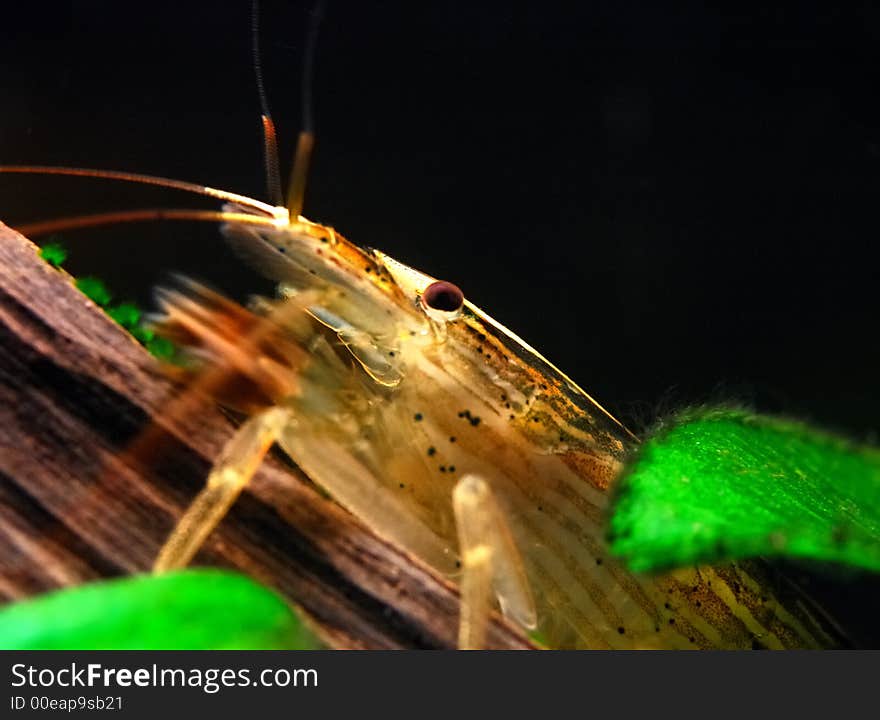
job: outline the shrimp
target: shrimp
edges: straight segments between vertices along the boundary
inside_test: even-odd
[[[248,310],[194,283],[161,293],[164,332],[195,350],[205,372],[215,372],[211,390],[216,400],[251,414],[216,462],[205,487],[176,526],[155,563],[156,572],[186,565],[249,481],[269,447],[276,442],[306,474],[379,535],[409,551],[445,575],[460,580],[462,603],[459,646],[481,648],[492,607],[554,648],[621,648],[814,647],[833,643],[831,631],[800,600],[778,594],[757,570],[744,564],[686,569],[653,578],[632,575],[604,552],[603,519],[609,488],[636,438],[589,395],[521,339],[467,300],[454,284],[428,276],[378,251],[359,248],[330,227],[240,197],[226,209],[225,239],[250,262],[279,283],[279,299],[260,299]]]

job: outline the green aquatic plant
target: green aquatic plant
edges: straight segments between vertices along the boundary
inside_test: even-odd
[[[274,592],[239,574],[211,569],[192,569],[161,575],[146,575],[92,583],[43,595],[0,608],[0,649],[190,649],[317,649],[322,645],[288,604]]]
[[[611,551],[635,571],[649,571],[756,556],[778,556],[839,563],[880,572],[880,449],[858,444],[799,422],[730,409],[704,408],[687,411],[661,424],[631,459],[618,484],[609,517],[608,538]]]
[[[110,292],[103,281],[97,278],[88,276],[75,279],[75,286],[85,295],[98,305],[106,309],[112,297]]]
[[[47,262],[57,268],[60,268],[62,264],[66,261],[68,254],[67,250],[59,243],[55,242],[48,242],[41,247],[40,252],[40,256]]]
[[[90,276],[73,278],[74,285],[85,295],[104,310],[107,315],[124,328],[154,356],[166,362],[176,362],[178,354],[176,346],[168,339],[158,335],[144,320],[144,312],[137,304],[127,301],[112,304],[113,294],[101,279]],[[58,242],[54,241],[41,246],[40,256],[51,265],[60,270],[64,270],[63,265],[69,257],[68,251]]]

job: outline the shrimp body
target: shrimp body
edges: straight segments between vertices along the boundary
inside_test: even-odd
[[[534,615],[500,601],[502,612],[538,634],[549,646],[567,648],[628,648],[811,647],[832,644],[831,637],[802,601],[777,594],[768,580],[744,565],[689,569],[653,577],[633,576],[604,552],[603,523],[609,488],[635,438],[585,392],[520,339],[466,300],[457,308],[437,310],[425,302],[425,292],[436,280],[379,252],[359,248],[330,229],[301,219],[269,228],[229,222],[223,229],[228,241],[262,271],[279,282],[280,300],[260,301],[260,314],[272,326],[232,364],[258,389],[264,404],[284,408],[288,415],[277,435],[278,444],[316,483],[381,536],[401,546],[451,578],[461,575],[462,561],[452,499],[461,477],[478,476],[496,498],[518,554],[534,602]],[[248,323],[249,312],[196,288],[196,299],[175,292],[165,296],[166,331],[212,350],[215,360],[225,352],[214,339]]]

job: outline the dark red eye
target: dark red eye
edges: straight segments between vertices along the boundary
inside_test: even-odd
[[[461,309],[464,303],[464,296],[461,290],[454,284],[444,281],[437,281],[427,286],[422,296],[422,301],[427,308],[443,312],[456,312]]]

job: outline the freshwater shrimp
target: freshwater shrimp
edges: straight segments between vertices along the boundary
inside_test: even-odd
[[[380,535],[412,552],[441,572],[460,581],[462,593],[461,647],[481,647],[492,606],[552,647],[784,647],[825,645],[832,642],[830,630],[797,599],[778,594],[756,570],[745,565],[690,569],[652,578],[633,576],[604,553],[602,520],[608,489],[636,438],[586,393],[527,344],[467,300],[453,283],[432,278],[378,251],[359,248],[330,227],[304,219],[296,207],[273,206],[230,193],[177,184],[234,203],[213,218],[225,220],[226,239],[280,284],[278,300],[264,299],[248,310],[193,284],[163,293],[164,329],[196,349],[217,400],[252,413],[212,470],[208,484],[170,536],[155,565],[158,571],[186,564],[244,486],[265,452],[275,441],[318,484]]]
[[[243,426],[156,561],[159,570],[184,565],[254,471],[258,458],[274,440],[320,486],[380,535],[410,551],[441,572],[460,579],[462,594],[461,647],[481,647],[491,607],[496,603],[504,615],[555,647],[623,648],[768,647],[816,646],[830,642],[819,621],[798,603],[786,604],[744,566],[689,569],[654,578],[632,576],[604,553],[603,517],[608,489],[636,438],[583,390],[526,343],[467,300],[454,284],[427,276],[378,251],[361,249],[328,227],[277,211],[265,225],[227,222],[224,235],[281,284],[281,300],[262,302],[265,321],[197,286],[164,294],[165,330],[196,345],[247,383],[262,409]]]
[[[160,294],[164,332],[194,350],[205,366],[201,387],[222,403],[251,413],[216,463],[204,488],[178,523],[156,560],[156,572],[186,565],[247,484],[267,450],[276,442],[305,473],[376,533],[411,552],[442,573],[460,580],[462,596],[460,646],[482,647],[492,607],[552,647],[616,648],[809,647],[832,643],[832,636],[798,598],[778,597],[767,581],[745,565],[681,570],[658,577],[633,576],[604,552],[603,520],[608,490],[636,437],[585,392],[529,345],[467,300],[455,284],[427,276],[377,250],[362,249],[331,228],[274,206],[230,193],[177,183],[181,187],[235,202],[219,214],[227,241],[280,285],[278,300],[261,299],[251,311],[193,283]],[[140,219],[143,213],[120,213],[114,219]]]

